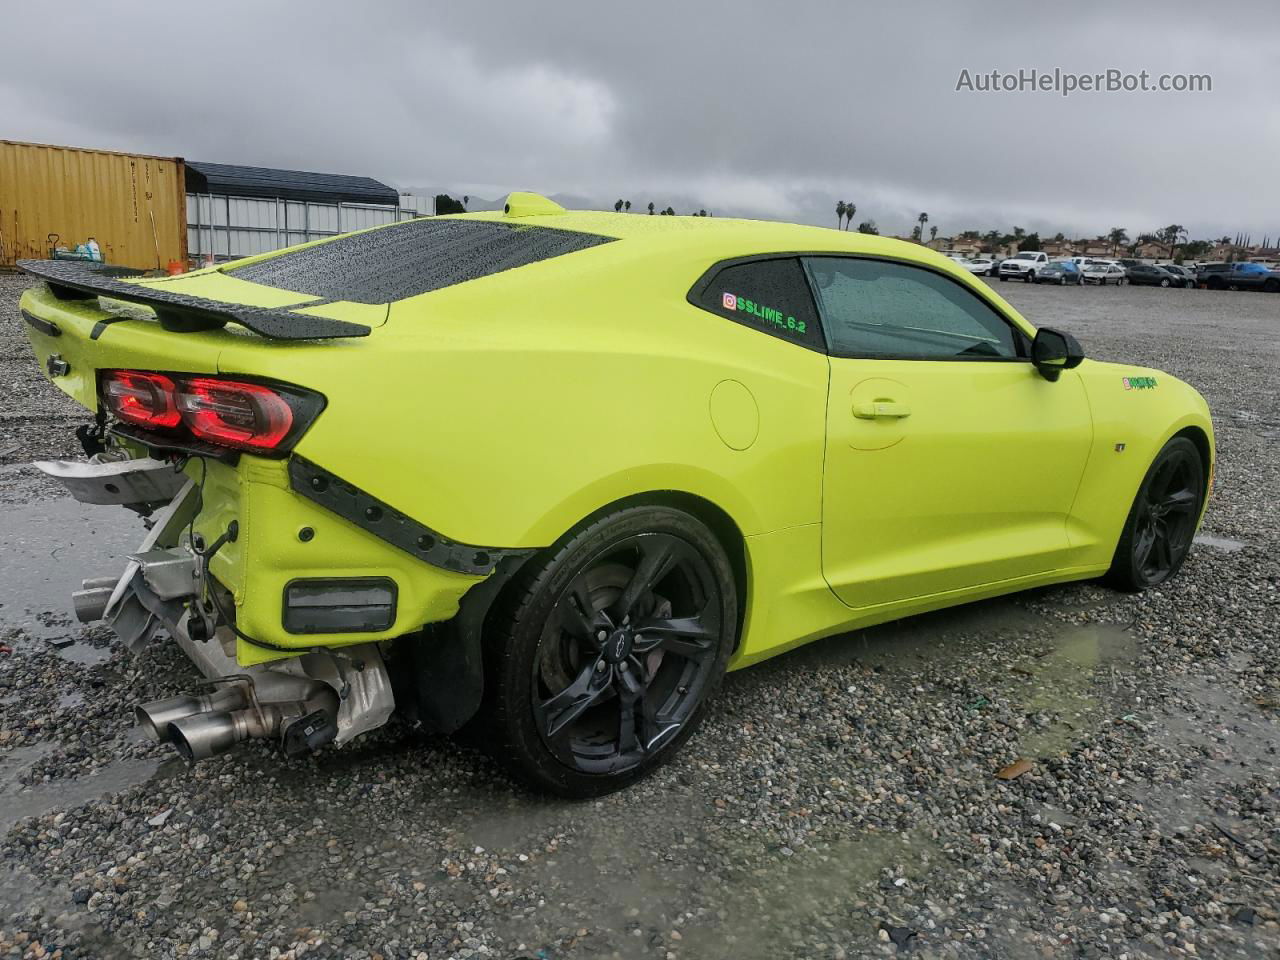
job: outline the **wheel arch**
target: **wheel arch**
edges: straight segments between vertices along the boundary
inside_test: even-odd
[[[746,610],[749,585],[746,538],[741,525],[724,506],[703,495],[680,489],[656,489],[624,495],[614,499],[581,516],[563,530],[553,543],[525,558],[521,566],[547,552],[554,553],[560,544],[581,528],[590,524],[600,517],[629,507],[646,506],[666,506],[686,512],[707,526],[724,550],[733,572],[738,603],[738,627],[735,647],[741,640],[741,630]],[[507,581],[514,579],[514,567]]]
[[[1199,425],[1188,425],[1177,431],[1171,439],[1178,437],[1185,437],[1191,440],[1196,447],[1200,455],[1204,472],[1203,480],[1204,484],[1206,507],[1211,488],[1213,473],[1214,454],[1212,444],[1207,433]]]
[[[746,539],[739,524],[726,509],[706,497],[680,490],[653,490],[625,496],[601,505],[572,523],[547,547],[504,559],[490,576],[463,595],[457,616],[445,623],[426,626],[425,635],[402,638],[396,644],[398,657],[406,668],[398,680],[400,695],[408,707],[412,720],[430,730],[448,734],[463,728],[476,714],[484,700],[485,674],[483,634],[492,628],[491,618],[502,609],[511,591],[518,588],[521,573],[529,564],[554,551],[576,531],[604,515],[634,506],[665,506],[684,511],[702,522],[719,542],[730,563],[738,602],[734,652],[740,647],[746,615],[749,580]]]

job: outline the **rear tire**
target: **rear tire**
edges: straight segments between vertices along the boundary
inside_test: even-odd
[[[1177,574],[1189,551],[1204,501],[1204,465],[1197,446],[1187,437],[1175,437],[1164,446],[1148,469],[1129,513],[1105,581],[1123,592],[1137,592],[1167,581]]]
[[[703,523],[686,513],[666,506],[632,506],[592,520],[526,566],[508,590],[485,635],[486,700],[479,717],[489,726],[488,749],[510,772],[537,788],[565,797],[586,798],[616,791],[647,775],[671,757],[696,728],[721,681],[736,637],[738,600],[732,568],[719,541]]]

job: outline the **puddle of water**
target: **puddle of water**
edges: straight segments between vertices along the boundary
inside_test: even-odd
[[[128,553],[134,550],[144,534],[138,517],[118,507],[84,505],[67,497],[7,508],[0,522],[0,583],[6,588],[0,600],[0,629],[20,627],[31,637],[42,639],[72,635],[78,628],[70,596],[87,577],[111,575],[122,570]],[[72,647],[62,652],[73,659],[85,655],[93,663],[93,653],[71,653]]]
[[[1227,786],[1243,783],[1255,776],[1272,777],[1275,745],[1280,739],[1280,716],[1272,708],[1253,702],[1241,702],[1237,686],[1221,675],[1197,674],[1180,682],[1179,697],[1191,702],[1192,708],[1159,716],[1150,728],[1154,746],[1159,753],[1199,758],[1193,775],[1177,782],[1134,786],[1132,796],[1167,825],[1188,831],[1194,823],[1227,822],[1214,811],[1214,798]]]
[[[18,748],[0,759],[0,836],[21,819],[63,809],[69,809],[106,795],[117,793],[146,781],[156,774],[160,764],[155,760],[122,760],[111,763],[89,776],[43,782],[24,788],[19,786],[18,779],[25,770],[55,748],[52,744],[43,743],[35,746]]]
[[[722,922],[686,927],[681,950],[692,956],[732,957],[736,960],[772,960],[793,955],[798,943],[829,924],[829,918],[847,915],[853,902],[870,896],[879,885],[920,890],[927,886],[926,877],[939,858],[937,845],[919,829],[905,833],[877,833],[831,843],[809,845],[790,856],[775,854],[758,865],[742,882],[723,892],[720,902],[727,912]],[[876,934],[868,929],[868,941]]]
[[[1113,624],[1065,627],[1058,635],[1057,643],[1047,654],[1028,663],[1025,668],[1031,675],[1032,693],[1022,702],[1028,714],[1045,714],[1051,719],[1048,725],[1023,732],[1019,739],[1020,752],[1025,756],[1042,757],[1055,755],[1071,747],[1099,720],[1099,694],[1115,686],[1107,668],[1129,662],[1136,658],[1139,649],[1137,639],[1124,628]]]
[[[1195,536],[1194,543],[1198,545],[1205,546],[1225,552],[1232,553],[1243,549],[1247,546],[1246,542],[1208,534],[1202,533]]]

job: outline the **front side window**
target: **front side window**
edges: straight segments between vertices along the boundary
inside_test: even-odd
[[[804,260],[818,303],[831,354],[850,357],[894,357],[916,359],[995,359],[1019,357],[1020,339],[1009,322],[962,284],[922,268],[879,260],[837,257],[811,257]]]

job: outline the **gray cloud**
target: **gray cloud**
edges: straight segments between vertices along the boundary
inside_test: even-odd
[[[905,232],[923,209],[945,234],[967,228],[1010,227],[1093,234],[1121,224],[1134,233],[1178,221],[1198,237],[1237,232],[1280,234],[1280,181],[1273,172],[1280,147],[1280,122],[1271,85],[1280,56],[1280,23],[1269,4],[1233,3],[1230,15],[1201,5],[1061,5],[857,4],[852,2],[603,4],[598,2],[430,4],[258,3],[234,0],[203,8],[113,4],[16,7],[5,14],[11,40],[0,68],[1,136],[240,162],[370,174],[400,185],[495,196],[514,188],[576,194],[610,205],[615,197],[720,213],[833,223],[836,199],[852,200],[884,229]],[[1210,73],[1211,93],[956,93],[959,73],[1056,68],[1076,72]]]

